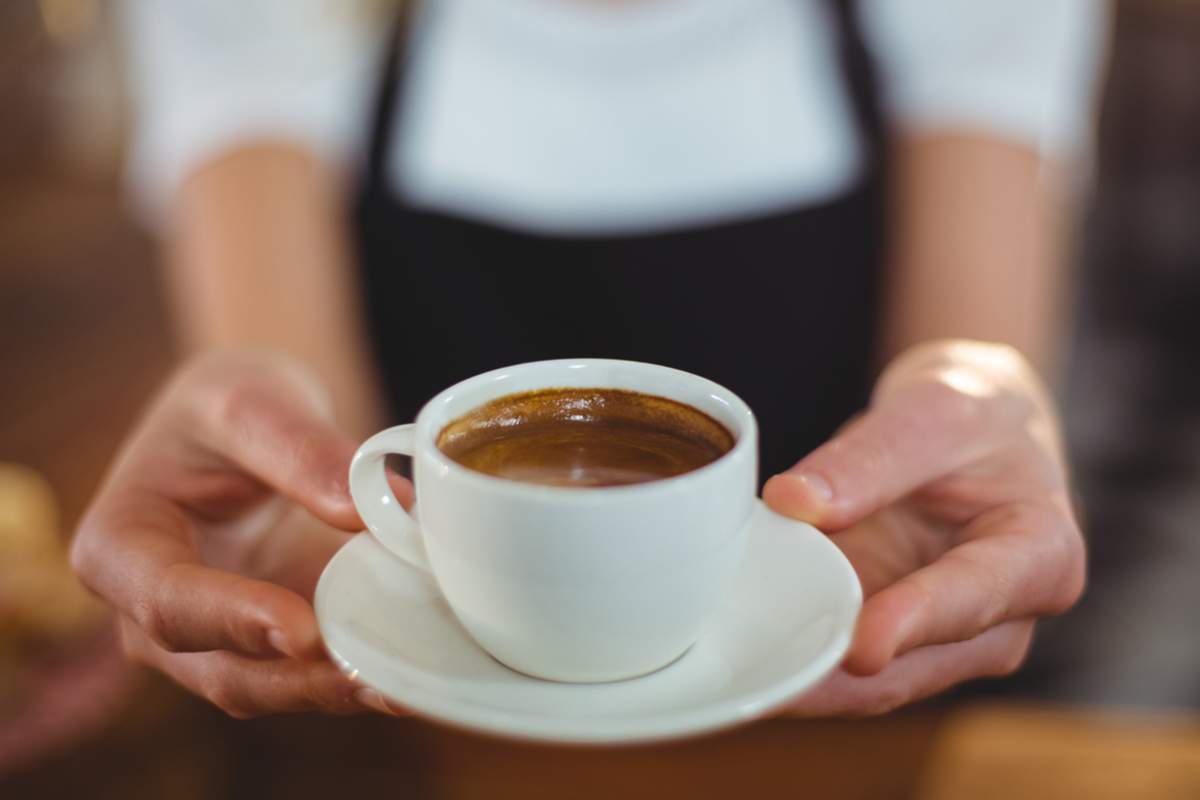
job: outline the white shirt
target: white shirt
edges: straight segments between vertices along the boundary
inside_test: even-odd
[[[416,17],[402,114],[387,171],[393,187],[412,204],[519,228],[549,232],[641,232],[744,217],[827,199],[850,187],[861,170],[862,150],[837,62],[834,32],[824,0],[427,0]],[[140,196],[151,211],[197,165],[254,139],[289,139],[333,160],[353,163],[363,151],[386,22],[362,0],[126,0],[125,13],[138,118],[130,169]],[[880,69],[889,123],[909,129],[973,131],[1021,142],[1053,158],[1067,158],[1086,148],[1107,18],[1105,0],[860,0],[860,22]]]

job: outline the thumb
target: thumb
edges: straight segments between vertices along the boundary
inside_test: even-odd
[[[876,405],[790,469],[769,479],[763,490],[763,501],[776,512],[809,522],[827,531],[838,531],[851,526],[924,485],[978,459],[993,448],[991,409],[986,400],[958,391],[945,383],[930,380],[911,383],[889,394]]]
[[[203,363],[176,387],[187,400],[183,405],[189,410],[175,424],[191,427],[190,438],[198,442],[215,467],[234,467],[301,505],[326,523],[351,532],[362,528],[348,489],[348,470],[357,445],[334,424],[327,395],[318,380],[305,367],[290,359],[254,353],[236,353]]]

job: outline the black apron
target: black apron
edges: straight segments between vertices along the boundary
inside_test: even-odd
[[[376,358],[395,419],[410,421],[425,401],[445,387],[477,373],[520,362],[563,357],[606,357],[658,363],[700,374],[730,388],[752,407],[760,423],[762,480],[790,466],[825,439],[866,402],[873,376],[883,247],[881,129],[872,74],[848,3],[832,2],[840,33],[839,51],[867,153],[861,181],[848,193],[824,203],[743,221],[634,236],[551,236],[529,233],[406,206],[390,184],[387,162],[392,135],[402,110],[403,52],[408,14],[402,13],[385,64],[355,218],[364,296]]]

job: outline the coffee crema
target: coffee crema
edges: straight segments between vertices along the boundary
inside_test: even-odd
[[[724,425],[696,408],[667,398],[618,389],[588,388],[552,388],[508,395],[489,401],[446,425],[435,440],[439,449],[457,463],[482,473],[517,481],[555,486],[596,487],[627,485],[663,479],[695,470],[719,458],[734,446],[734,437]]]

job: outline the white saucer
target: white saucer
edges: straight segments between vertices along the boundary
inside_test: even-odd
[[[758,718],[812,686],[836,666],[849,646],[861,603],[861,588],[851,566],[828,538],[810,526],[774,514],[758,501],[743,567],[706,634],[681,659],[648,676],[616,683],[583,685],[548,682],[510,671],[479,648],[456,620],[430,578],[389,553],[367,534],[354,537],[328,564],[316,589],[315,608],[322,635],[335,661],[358,680],[417,713],[452,725],[500,736],[552,742],[607,743],[659,740],[702,733]]]

